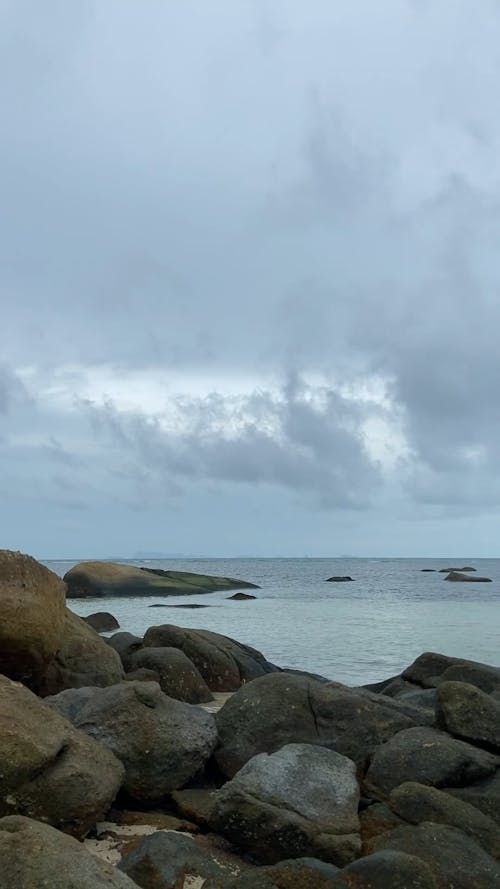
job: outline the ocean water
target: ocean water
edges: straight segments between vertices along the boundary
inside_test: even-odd
[[[111,611],[119,621],[122,629],[140,635],[150,626],[165,623],[217,631],[258,648],[271,661],[279,665],[306,670],[352,685],[377,681],[398,673],[418,655],[427,650],[478,660],[500,666],[500,559],[463,561],[408,559],[302,559],[182,559],[133,561],[129,564],[236,577],[258,584],[262,589],[252,591],[258,599],[250,601],[228,601],[228,592],[202,595],[142,598],[105,598],[69,601],[70,608],[82,616],[98,611]],[[423,573],[422,569],[474,565],[478,575],[490,576],[492,583],[449,583],[438,573]],[[169,605],[195,602],[210,606],[202,609],[149,608],[158,601]],[[47,561],[46,565],[62,576],[75,563]],[[331,575],[350,575],[355,582],[337,584],[324,582]]]

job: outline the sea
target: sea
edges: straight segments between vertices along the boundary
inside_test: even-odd
[[[104,598],[68,601],[71,608],[82,617],[96,611],[109,611],[118,619],[121,629],[141,636],[149,626],[169,623],[184,627],[208,629],[234,638],[261,650],[267,659],[280,666],[309,671],[349,685],[373,683],[397,674],[423,651],[433,651],[457,657],[472,659],[500,666],[500,559],[458,560],[341,558],[247,558],[243,559],[179,559],[119,560],[133,565],[239,578],[259,585],[255,600],[231,601],[227,592],[185,596]],[[442,573],[427,573],[421,569],[470,566],[477,568],[477,576],[491,577],[492,583],[447,583]],[[75,561],[45,561],[47,566],[62,577]],[[158,602],[169,605],[197,603],[210,607],[200,609],[150,608]],[[326,583],[331,575],[350,575],[354,581],[343,583]]]

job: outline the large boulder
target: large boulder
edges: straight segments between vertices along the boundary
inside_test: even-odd
[[[124,789],[137,800],[157,800],[169,792],[181,787],[202,768],[211,755],[216,743],[216,729],[213,717],[200,708],[167,697],[156,682],[126,682],[109,688],[79,689],[66,691],[48,700],[49,705],[70,720],[77,727],[113,752],[125,767]]]
[[[389,803],[394,813],[408,823],[415,824],[426,822],[443,823],[461,830],[470,836],[494,858],[500,858],[500,829],[497,823],[473,806],[437,788],[412,782],[407,782],[394,789],[390,794]]]
[[[428,712],[369,692],[332,683],[324,683],[301,675],[277,673],[258,679],[243,687],[229,699],[216,716],[219,738],[216,756],[220,768],[226,776],[231,777],[255,754],[264,752],[271,753],[288,743],[309,743],[331,748],[354,760],[362,772],[369,757],[378,746],[403,729],[429,720]]]
[[[174,889],[185,886],[189,879],[188,885],[200,885],[210,877],[219,885],[228,885],[231,873],[228,869],[221,866],[195,843],[191,837],[170,832],[159,831],[148,836],[132,849],[122,860],[119,865],[120,870],[126,873],[141,889]]]
[[[64,689],[91,686],[105,687],[116,684],[123,679],[124,672],[119,655],[81,618],[66,609],[65,621],[62,640],[54,658],[46,669],[37,691],[43,696],[56,694]]]
[[[0,743],[1,757],[0,782],[0,816],[19,814],[45,821],[66,832],[82,836],[103,816],[113,801],[123,781],[124,768],[112,753],[75,728],[22,685],[0,676]]]
[[[469,660],[451,657],[432,652],[425,652],[416,659],[402,674],[403,679],[410,683],[425,688],[435,688],[444,682],[451,681],[466,682],[476,686],[488,694],[500,689],[500,668]]]
[[[375,852],[382,848],[415,856],[427,864],[435,880],[436,889],[500,889],[500,868],[498,862],[485,852],[472,838],[456,828],[444,824],[425,822],[418,825],[398,827],[390,834],[382,835],[374,840]]]
[[[242,684],[279,669],[269,663],[259,651],[213,631],[189,629],[166,624],[149,628],[144,637],[144,647],[173,647],[182,650],[199,671],[210,689],[214,691],[233,691],[239,688]]]
[[[213,700],[213,696],[205,681],[195,666],[181,650],[174,648],[156,648],[150,647],[137,650],[129,659],[129,669],[133,671],[144,668],[156,671],[159,677],[159,683],[163,692],[173,698],[193,704],[207,702]]]
[[[438,724],[449,733],[477,744],[486,746],[490,749],[500,750],[500,702],[480,690],[474,686],[464,682],[446,682],[438,686],[436,702],[436,716]]]
[[[61,643],[63,633],[65,610],[65,585],[58,576],[29,556],[6,550],[0,550],[0,673],[35,687],[48,662],[53,658]]]
[[[137,889],[137,884],[111,865],[87,851],[82,843],[47,825],[25,817],[13,816],[0,819],[0,889],[80,889]]]
[[[70,598],[90,598],[120,596],[145,596],[198,594],[242,588],[255,588],[254,584],[237,579],[196,574],[188,572],[166,571],[159,569],[138,568],[132,565],[108,562],[91,561],[80,563],[71,568],[64,576]]]
[[[492,775],[500,764],[499,757],[456,739],[443,732],[427,727],[414,727],[398,733],[375,751],[366,776],[366,787],[381,799],[386,798],[395,787],[407,781],[411,781],[440,788],[465,785]]]
[[[258,754],[244,766],[235,777],[214,794],[214,803],[209,816],[209,824],[217,832],[264,863],[274,863],[283,859],[311,856],[339,865],[347,864],[359,854],[361,846],[358,812],[359,792],[354,763],[346,757],[322,747],[306,744],[288,744],[272,755]]]

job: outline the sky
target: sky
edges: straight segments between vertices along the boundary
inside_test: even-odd
[[[211,556],[498,556],[500,522],[500,113],[500,3],[496,0],[376,0],[182,0],[77,0],[0,0],[0,546],[47,558],[131,557],[141,553]]]

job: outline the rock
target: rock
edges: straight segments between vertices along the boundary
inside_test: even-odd
[[[420,570],[422,571],[420,572],[429,573],[435,573],[436,571],[436,569],[433,569],[425,568]]]
[[[196,603],[190,603],[170,605],[165,603],[158,603],[147,606],[153,608],[177,608],[192,609],[207,608],[212,606]],[[256,598],[254,597],[248,597],[251,598]]]
[[[229,597],[228,598],[227,596],[228,600],[243,601],[248,600],[252,600],[256,599],[256,596],[239,592],[238,592]]]
[[[172,625],[163,625],[149,628],[144,637],[144,647],[173,647],[182,650],[199,671],[211,691],[233,691],[239,688],[242,684],[268,673],[279,669],[268,662],[261,653],[251,647],[214,632],[179,627]]]
[[[157,800],[171,791],[180,788],[202,768],[215,747],[217,736],[213,717],[201,709],[167,697],[156,683],[138,682],[125,682],[110,688],[69,690],[50,699],[48,703],[77,727],[111,750],[125,767],[124,788],[130,796],[138,800]]]
[[[275,865],[264,867],[259,867],[245,872],[235,882],[234,889],[338,889],[337,875],[341,872],[336,866],[313,858],[308,857],[282,861]]]
[[[82,843],[47,825],[25,817],[13,816],[0,819],[0,859],[1,863],[0,882],[1,889],[81,889],[137,889],[137,885],[125,875],[106,862],[89,853]]]
[[[83,618],[87,624],[88,624],[99,633],[111,631],[119,628],[119,623],[113,615],[107,612],[96,612]]]
[[[0,676],[0,748],[2,755],[0,778],[0,816],[19,814],[42,820],[77,836],[84,836],[93,824],[102,817],[113,801],[121,786],[124,775],[124,768],[110,752],[79,731],[22,685]]]
[[[423,707],[424,709],[433,710],[435,706],[436,692],[435,688],[424,689],[399,677],[385,686],[381,692],[382,695],[389,696],[416,706]]]
[[[124,669],[128,672],[130,668],[130,659],[135,652],[142,648],[143,644],[142,638],[127,632],[119,632],[110,637],[105,640],[107,644],[117,652],[122,662]]]
[[[388,848],[362,858],[350,864],[341,871],[332,885],[332,889],[437,889],[432,868],[418,857]]]
[[[326,582],[352,582],[353,578],[349,576],[333,576],[329,578],[328,578]]]
[[[64,577],[68,590],[67,594],[69,598],[86,598],[93,597],[173,595],[209,593],[220,590],[228,590],[242,588],[256,588],[255,585],[238,579],[200,575],[192,573],[140,568],[127,564],[94,561],[80,563],[69,570]]]
[[[443,823],[461,830],[477,842],[494,858],[500,858],[500,828],[494,821],[473,806],[439,789],[412,782],[407,782],[394,789],[390,794],[389,801],[391,808],[401,819],[412,824],[419,824],[423,822]]]
[[[458,681],[467,682],[478,687],[488,693],[500,689],[500,669],[486,664],[468,660],[455,658],[431,652],[426,652],[418,657],[402,674],[403,679],[426,688],[436,688],[441,682],[452,681]]]
[[[385,848],[415,856],[427,864],[434,878],[437,889],[500,889],[500,869],[498,863],[467,835],[457,828],[442,824],[427,822],[398,828],[391,834],[378,837],[374,843]]]
[[[468,566],[460,568],[452,567],[439,569],[439,573],[443,573],[460,572],[475,572],[476,570],[475,568]]]
[[[158,832],[143,839],[119,864],[119,869],[128,875],[141,889],[174,889],[185,886],[185,877],[191,877],[193,882],[195,877],[204,879],[211,878],[226,885],[231,873],[211,859],[190,837],[174,833]]]
[[[372,838],[384,833],[391,832],[395,827],[403,825],[404,821],[396,814],[385,803],[376,802],[363,809],[360,813],[361,837],[364,848]]]
[[[193,704],[207,702],[213,700],[213,695],[199,672],[183,651],[175,648],[156,648],[150,647],[139,650],[130,657],[129,663],[131,670],[145,668],[156,671],[159,676],[159,683],[163,692],[173,698]]]
[[[178,818],[165,812],[148,809],[145,811],[137,811],[117,809],[112,809],[109,815],[109,820],[119,825],[134,826],[152,826],[158,829],[163,830],[186,832],[195,834],[199,832],[197,824],[187,820]]]
[[[354,760],[362,771],[368,758],[378,746],[403,729],[428,720],[428,712],[369,692],[335,684],[316,681],[300,675],[278,673],[260,678],[243,687],[230,698],[216,715],[220,743],[216,752],[217,763],[225,776],[231,777],[252,757],[258,753],[271,753],[288,743],[309,743],[331,748]]]
[[[464,742],[451,737],[445,733],[428,727],[415,727],[400,732],[376,750],[366,776],[366,786],[379,797],[385,799],[394,788],[407,781],[411,781],[438,787],[460,786],[487,777],[493,773],[500,763],[498,757]]]
[[[214,791],[204,788],[191,788],[187,789],[175,791],[171,794],[174,803],[179,814],[183,817],[195,822],[197,824],[206,828],[208,824],[210,814],[214,801]]]
[[[339,865],[346,864],[359,854],[360,846],[358,808],[359,792],[354,763],[346,757],[322,747],[306,744],[289,744],[272,754],[258,754],[244,766],[235,777],[214,794],[214,804],[209,817],[209,824],[216,831],[264,863],[275,863],[283,859],[311,856]]]
[[[500,825],[500,769],[495,774],[488,778],[465,787],[447,788],[447,793],[472,805]]]
[[[479,576],[471,577],[467,574],[460,572],[456,571],[452,571],[444,578],[446,581],[463,582],[469,582],[473,583],[482,582],[492,582],[490,578],[484,577]]]
[[[65,608],[65,586],[59,577],[29,556],[6,550],[0,550],[0,604],[2,617],[0,623],[0,672],[36,689],[38,679],[60,646],[63,633]]]
[[[485,746],[496,751],[500,751],[500,703],[474,686],[463,682],[444,682],[437,688],[436,711],[437,724],[442,728],[452,734],[476,744]]]
[[[65,689],[89,686],[110,686],[119,682],[125,677],[119,655],[83,620],[66,608],[66,614],[62,641],[54,658],[46,669],[37,692],[43,696],[56,694]]]
[[[144,681],[160,683],[160,676],[158,672],[154,670],[145,668],[140,668],[126,673],[124,679],[126,681]]]

